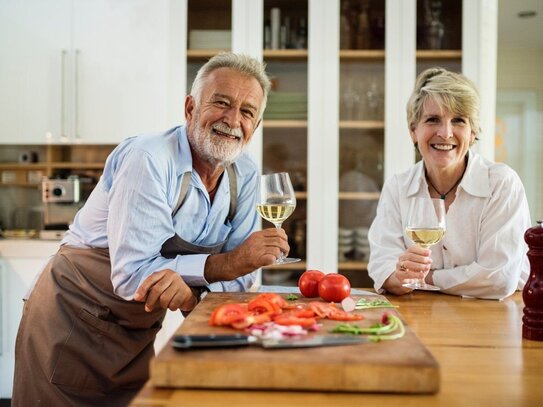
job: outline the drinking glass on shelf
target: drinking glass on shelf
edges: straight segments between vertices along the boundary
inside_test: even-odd
[[[420,247],[427,248],[441,241],[446,231],[446,222],[445,218],[446,214],[444,200],[440,199],[422,198],[411,198],[407,219],[406,233],[412,241]],[[412,279],[403,284],[404,287],[423,290],[438,290],[440,288],[426,283],[423,277],[422,279]]]
[[[293,212],[296,206],[296,199],[294,190],[288,173],[282,172],[280,173],[266,174],[261,176],[260,180],[259,193],[257,203],[257,211],[262,218],[274,224],[275,228],[280,228],[282,224]],[[281,256],[276,260],[275,264],[286,264],[300,261],[302,259],[296,258],[286,258],[283,252]]]

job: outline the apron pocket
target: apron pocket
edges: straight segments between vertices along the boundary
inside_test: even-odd
[[[153,343],[159,328],[141,329],[128,329],[113,322],[101,319],[81,307],[78,318],[74,319],[71,329],[66,340],[59,344],[53,349],[53,353],[57,353],[55,365],[51,378],[52,383],[65,386],[97,390],[106,392],[115,388],[140,388],[148,378],[149,361],[154,356]]]

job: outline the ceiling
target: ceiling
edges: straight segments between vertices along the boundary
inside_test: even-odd
[[[539,49],[543,51],[543,0],[499,0],[498,7],[498,48],[512,48]],[[528,18],[519,18],[517,14],[524,11],[535,11],[538,15]]]

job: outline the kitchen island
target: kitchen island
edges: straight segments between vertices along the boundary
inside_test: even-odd
[[[409,405],[425,406],[448,405],[497,405],[526,406],[543,405],[543,342],[522,340],[522,296],[520,292],[502,301],[493,301],[462,298],[436,293],[417,291],[409,295],[398,297],[391,295],[387,297],[392,303],[399,306],[399,311],[409,326],[439,362],[441,370],[441,385],[438,393],[431,395],[346,393],[330,392],[311,392],[239,390],[206,390],[153,388],[150,383],[141,391],[131,404],[132,407],[170,407],[183,405],[214,406],[218,404],[242,406],[333,406],[374,405],[386,406]]]

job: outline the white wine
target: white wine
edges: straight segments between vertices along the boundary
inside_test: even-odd
[[[439,242],[443,237],[445,233],[445,229],[441,228],[407,228],[406,233],[409,237],[413,241],[423,247],[429,247]]]
[[[280,224],[291,215],[295,208],[295,204],[257,204],[257,210],[261,217],[270,222],[276,224]]]

